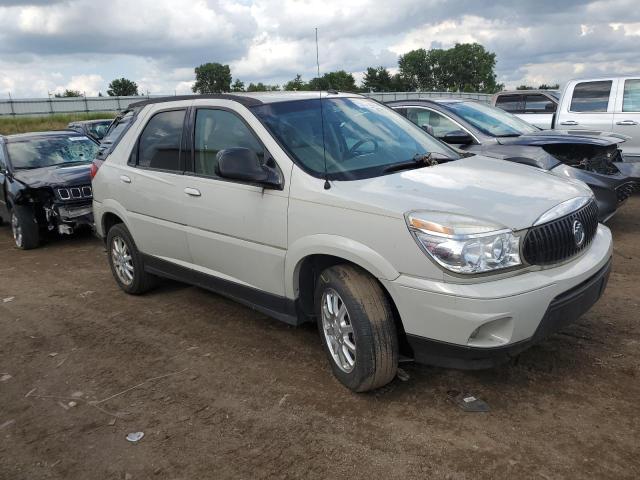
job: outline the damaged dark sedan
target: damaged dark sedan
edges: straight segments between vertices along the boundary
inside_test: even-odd
[[[389,102],[388,105],[439,139],[462,150],[529,165],[546,170],[553,174],[561,177],[580,180],[588,184],[594,193],[598,206],[600,221],[606,221],[615,213],[617,208],[640,186],[640,163],[624,163],[618,145],[626,139],[612,133],[541,130],[502,110],[474,101],[454,99],[439,99],[435,100],[410,100]]]
[[[98,144],[86,136],[73,131],[52,131],[4,136],[0,136],[0,218],[10,222],[16,246],[22,249],[31,249],[38,246],[45,233],[72,234],[77,228],[89,228],[93,225],[92,204],[92,193],[90,175],[91,162],[98,150]]]

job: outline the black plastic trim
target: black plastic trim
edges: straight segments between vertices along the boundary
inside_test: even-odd
[[[290,299],[213,276],[169,262],[147,254],[142,254],[145,269],[148,273],[197,286],[214,292],[229,298],[256,310],[266,315],[294,326],[300,325],[305,320],[297,315],[296,302]]]
[[[414,335],[406,334],[407,340],[413,351],[415,362],[443,367],[473,370],[491,368],[502,364],[550,335],[576,320],[590,309],[602,295],[606,287],[611,269],[612,263],[611,257],[604,267],[584,282],[559,295],[552,300],[545,313],[533,336],[528,339],[513,343],[502,347],[484,348],[448,343]]]
[[[130,104],[128,108],[137,108],[152,104],[162,103],[176,101],[208,99],[222,99],[235,101],[247,107],[263,105],[263,102],[252,97],[228,94],[208,94],[204,95],[190,95],[172,96],[153,98]]]

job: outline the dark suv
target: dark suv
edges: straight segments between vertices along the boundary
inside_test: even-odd
[[[43,234],[48,231],[56,231],[61,234],[71,234],[77,227],[93,225],[92,206],[92,191],[90,177],[91,163],[98,149],[98,144],[86,136],[70,131],[53,131],[4,136],[0,136],[0,219],[10,219],[11,225],[16,246],[22,249],[29,249],[37,247]]]

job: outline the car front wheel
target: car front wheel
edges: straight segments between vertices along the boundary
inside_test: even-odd
[[[36,248],[40,242],[39,227],[31,210],[21,206],[14,206],[11,211],[11,224],[12,232],[15,244],[18,248],[25,250]]]
[[[324,270],[320,275],[316,286],[315,299],[318,326],[324,349],[329,359],[334,375],[346,386],[356,392],[369,391],[383,386],[390,382],[396,375],[398,363],[398,340],[391,306],[380,285],[376,279],[361,269],[348,265],[337,265]]]

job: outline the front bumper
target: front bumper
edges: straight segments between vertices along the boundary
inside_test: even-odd
[[[597,300],[604,290],[611,266],[612,243],[609,229],[600,225],[591,246],[573,261],[559,266],[487,282],[470,284],[454,284],[402,276],[393,281],[383,281],[399,312],[416,362],[455,368],[486,368],[503,362],[585,313]]]

